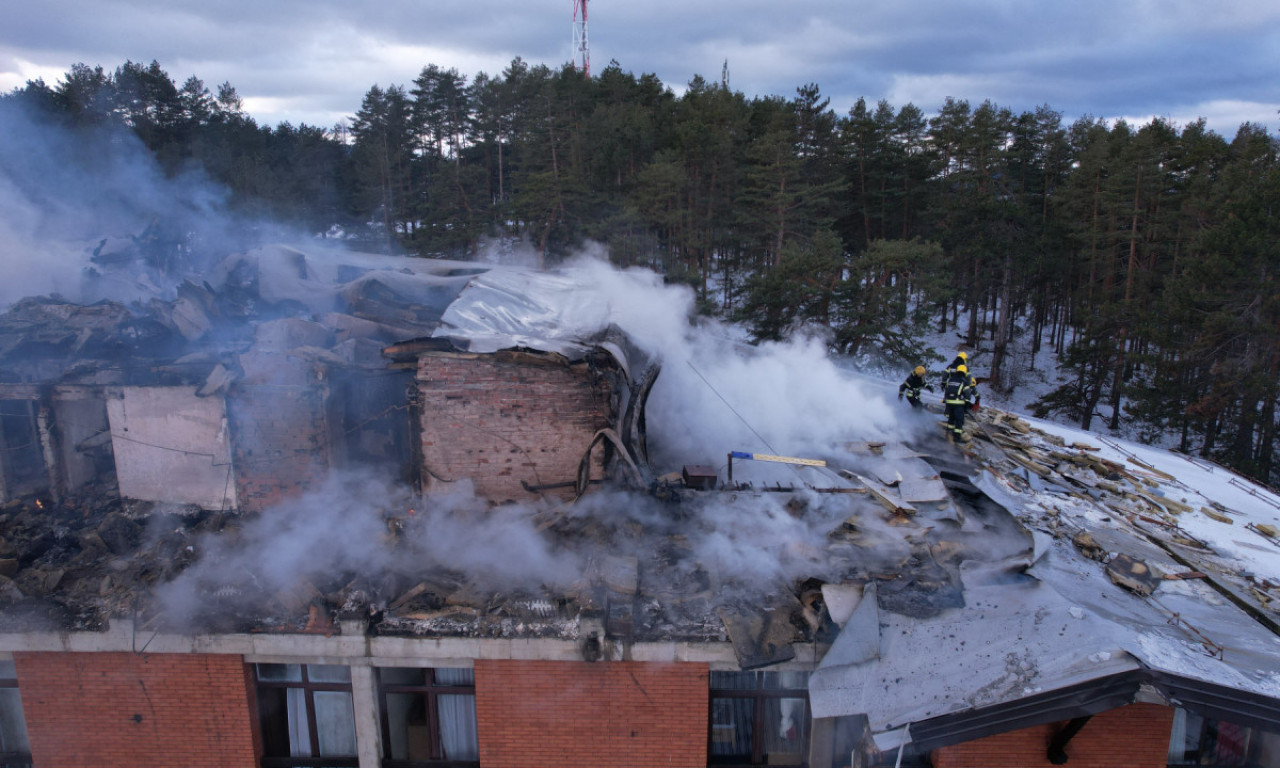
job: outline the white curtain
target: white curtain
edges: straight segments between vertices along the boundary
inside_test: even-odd
[[[441,694],[437,698],[441,743],[444,759],[479,761],[478,742],[474,695]]]
[[[1176,708],[1171,733],[1167,762],[1171,765],[1177,765],[1185,762],[1185,748],[1187,725],[1186,711],[1180,708]]]
[[[357,754],[352,694],[346,692],[324,691],[314,691],[314,699],[320,756],[341,756]]]
[[[346,692],[313,691],[319,750],[319,756],[348,756],[357,754],[352,695]],[[290,756],[298,757],[311,757],[310,736],[306,705],[306,690],[291,688],[286,690]]]
[[[310,738],[305,695],[305,689],[290,688],[285,691],[287,695],[287,715],[289,734],[289,742],[290,756],[299,757],[310,757]]]
[[[441,746],[444,758],[450,760],[479,760],[478,743],[474,695],[462,694],[442,694],[437,696],[437,701]],[[437,685],[474,685],[474,670],[470,668],[437,668],[433,674]]]

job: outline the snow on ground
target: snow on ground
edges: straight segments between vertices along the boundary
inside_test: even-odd
[[[1179,518],[1178,524],[1193,536],[1210,543],[1223,558],[1237,562],[1240,570],[1280,583],[1280,541],[1246,528],[1246,524],[1280,526],[1280,495],[1217,464],[1161,447],[1173,444],[1173,437],[1161,444],[1151,444],[1136,428],[1122,423],[1119,436],[1031,416],[1032,404],[1064,382],[1050,343],[1045,343],[1035,357],[1035,369],[1030,369],[1030,341],[1024,334],[1016,339],[1005,364],[1011,385],[1009,393],[998,393],[988,386],[979,386],[983,405],[1014,413],[1044,432],[1060,436],[1067,444],[1080,443],[1091,445],[1099,457],[1140,469],[1131,458],[1178,479],[1160,483],[1160,493],[1195,510]],[[989,340],[983,338],[976,349],[963,345],[963,326],[926,337],[926,343],[943,362],[918,361],[929,369],[928,379],[936,385],[942,370],[961,348],[968,352],[970,373],[981,380],[989,377],[991,357]],[[885,397],[892,397],[914,363],[895,371],[882,366],[852,365],[883,380]],[[1216,502],[1234,522],[1222,523],[1201,512],[1201,507],[1213,507]],[[1104,423],[1095,417],[1094,425]]]

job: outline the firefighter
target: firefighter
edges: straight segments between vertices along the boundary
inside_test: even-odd
[[[901,383],[898,394],[898,399],[902,400],[905,394],[907,401],[914,407],[922,407],[921,390],[926,389],[932,392],[935,388],[924,379],[926,371],[925,366],[917,366],[907,378]]]
[[[968,356],[966,352],[960,351],[953,360],[944,370],[942,376],[942,384],[944,388],[948,380],[957,367],[963,365],[967,366],[967,360]]]
[[[974,401],[976,382],[968,373],[968,367],[962,363],[957,365],[949,375],[943,393],[943,400],[950,439],[955,442],[965,442],[968,438],[963,434],[966,415],[972,406]]]

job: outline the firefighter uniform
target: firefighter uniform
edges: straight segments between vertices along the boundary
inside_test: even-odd
[[[926,370],[924,366],[917,366],[913,371],[899,387],[898,397],[899,401],[905,396],[908,402],[914,407],[922,407],[921,393],[924,389],[934,391],[933,386],[927,383],[924,377]]]
[[[943,400],[947,421],[947,428],[952,441],[961,442],[965,440],[964,431],[965,418],[972,405],[976,391],[976,381],[969,376],[967,366],[960,364],[949,374],[943,393]]]
[[[951,375],[959,366],[963,365],[967,367],[967,353],[959,351],[951,363],[945,368],[942,374],[941,382],[944,388]]]

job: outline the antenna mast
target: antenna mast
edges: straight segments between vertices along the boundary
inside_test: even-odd
[[[580,68],[586,76],[590,78],[590,66],[587,25],[587,0],[573,0],[573,21],[572,30],[573,40],[572,44],[573,64],[576,68]]]

